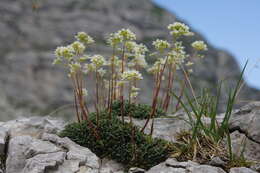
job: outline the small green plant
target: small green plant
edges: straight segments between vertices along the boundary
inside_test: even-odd
[[[62,137],[68,137],[75,142],[90,149],[95,153],[101,158],[106,157],[113,159],[119,162],[124,164],[126,168],[135,167],[139,167],[144,169],[148,169],[166,160],[170,155],[173,149],[172,144],[166,141],[159,139],[154,139],[147,135],[142,134],[139,129],[134,127],[135,134],[133,139],[132,134],[132,130],[133,126],[129,123],[124,123],[114,116],[113,116],[111,120],[107,118],[108,114],[103,111],[100,115],[98,130],[100,135],[100,139],[96,140],[92,132],[84,121],[80,123],[74,123],[67,125],[60,135]],[[93,113],[89,116],[93,124],[97,124],[95,117],[95,113]],[[134,139],[134,145],[131,144]]]
[[[131,103],[129,103],[129,101],[126,101],[124,105],[125,115],[123,116],[128,116],[132,115],[133,118],[142,119],[147,119],[149,116],[152,109],[153,108],[149,105],[145,104]],[[121,116],[121,111],[120,113],[121,106],[121,102],[119,101],[114,101],[112,105],[112,112],[116,115]],[[156,118],[161,117],[166,115],[166,114],[162,109],[158,108],[157,109],[155,115]]]

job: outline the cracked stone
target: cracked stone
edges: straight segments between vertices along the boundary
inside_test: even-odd
[[[199,164],[195,162],[190,161],[184,162],[179,162],[174,158],[170,158],[165,161],[166,166],[177,168],[185,168],[194,166],[198,166]]]
[[[230,169],[230,173],[258,173],[248,168],[242,167],[238,167],[240,168],[232,168]]]
[[[4,127],[4,128],[8,129],[10,137],[11,138],[18,136],[26,136],[24,135],[31,136],[37,138],[39,138],[40,135],[45,132],[50,133],[57,133],[63,129],[65,125],[65,123],[63,120],[55,119],[48,117],[31,117],[29,118],[23,118],[10,121],[4,123],[0,125],[0,127]]]
[[[102,165],[101,163],[100,173],[108,173],[112,172],[113,173],[117,172],[125,170],[124,169],[124,168],[122,164],[115,162],[117,161],[110,160],[106,158],[105,158],[103,159],[102,160]]]
[[[75,143],[68,138],[67,137],[63,138],[61,138],[58,136],[57,135],[44,133],[41,138],[43,140],[52,142],[59,146],[67,149],[67,159],[70,160],[77,160],[81,163],[79,164],[82,165],[84,164],[89,167],[97,169],[100,167],[100,159],[92,152],[87,148],[81,146]]]
[[[186,169],[192,173],[225,173],[225,172],[224,170],[220,168],[207,165],[198,165],[200,166],[189,167]]]
[[[246,159],[251,160],[260,160],[260,146],[259,144],[254,142],[249,139],[243,134],[238,131],[236,131],[231,134],[232,143],[232,147],[233,153],[240,155],[241,151],[243,151],[243,153]],[[243,150],[244,147],[244,152]]]
[[[260,125],[259,127],[260,121],[260,102],[251,102],[233,113],[230,122],[230,129],[233,129],[242,131],[250,138],[256,142],[260,144]]]
[[[213,157],[209,163],[208,164],[212,166],[214,166],[221,167],[226,165],[226,162],[221,159],[222,158],[217,157]]]
[[[35,156],[32,158],[26,160],[26,164],[23,170],[23,173],[45,173],[45,171],[48,167],[48,169],[54,168],[63,163],[64,159],[65,161],[66,153],[64,152],[57,152],[57,153],[39,154]]]

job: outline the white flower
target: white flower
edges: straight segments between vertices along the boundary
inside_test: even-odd
[[[182,51],[180,52],[178,52],[174,50],[170,52],[169,52],[167,57],[168,57],[167,63],[168,62],[170,64],[174,64],[178,66],[179,65],[183,63],[186,57],[186,53]]]
[[[62,47],[57,47],[55,51],[55,54],[57,58],[62,58],[62,57],[68,60],[72,59],[72,58],[74,55],[74,51],[72,47],[70,46],[65,46],[67,47],[60,46]]]
[[[123,76],[121,76],[123,81],[129,81],[138,80],[142,80],[143,78],[140,72],[139,72],[135,70],[127,70],[129,71],[125,71],[122,75]]]
[[[175,23],[169,25],[168,28],[171,32],[170,31],[171,35],[172,35],[176,37],[183,36],[189,36],[193,35],[193,33],[189,31],[189,27],[188,26],[184,24],[179,22],[175,22]]]
[[[77,41],[74,42],[70,45],[77,54],[82,54],[84,52],[85,48],[85,47],[81,42]]]
[[[109,39],[108,37],[107,42],[110,46],[115,47],[115,46],[123,41],[123,37],[118,33],[112,33],[111,35],[110,33]]]
[[[124,41],[131,41],[136,40],[136,35],[129,29],[122,29],[117,32],[117,33],[122,37]]]
[[[97,70],[99,68],[104,65],[105,65],[106,62],[104,57],[100,55],[95,55],[91,57],[91,62]]]
[[[207,50],[207,45],[203,42],[205,41],[196,41],[192,43],[192,47],[197,50],[199,51],[203,51]]]
[[[156,41],[152,41],[154,42],[152,43],[156,50],[163,51],[165,49],[169,48],[170,47],[170,43],[168,41],[164,40],[157,39]]]
[[[75,37],[77,40],[86,45],[89,44],[95,43],[94,42],[93,38],[84,32],[78,32],[76,36]]]

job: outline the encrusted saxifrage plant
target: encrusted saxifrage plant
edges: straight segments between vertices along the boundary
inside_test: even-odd
[[[196,101],[196,97],[189,78],[189,74],[192,70],[191,67],[194,63],[193,59],[197,57],[202,57],[197,54],[190,55],[185,52],[185,48],[180,40],[181,37],[192,36],[193,34],[185,24],[177,22],[168,26],[171,37],[170,41],[157,39],[152,43],[156,51],[149,55],[157,57],[157,59],[153,65],[147,64],[146,59],[148,49],[144,44],[136,42],[136,35],[128,29],[122,29],[109,35],[107,42],[113,53],[109,57],[100,55],[94,55],[85,52],[89,45],[94,43],[93,38],[84,32],[80,32],[75,36],[76,41],[66,46],[57,48],[55,52],[56,58],[53,64],[61,64],[68,69],[68,76],[71,80],[73,85],[74,99],[76,114],[79,123],[86,119],[89,125],[98,138],[98,133],[95,129],[99,124],[100,112],[107,109],[109,113],[108,118],[112,119],[112,106],[114,102],[120,100],[121,108],[120,114],[123,123],[124,121],[124,104],[126,99],[130,103],[136,103],[139,91],[138,81],[143,79],[141,72],[144,68],[154,76],[154,88],[150,114],[144,126],[141,131],[143,132],[152,118],[151,135],[153,131],[154,117],[156,109],[160,108],[167,112],[170,104],[171,98],[170,92],[174,91],[173,81],[177,70],[181,70],[185,77],[183,88],[189,86]],[[90,84],[85,80],[88,74],[95,79],[95,101],[94,106],[96,110],[96,127],[89,119],[89,109],[86,103],[87,95],[87,89]],[[197,52],[207,50],[207,47],[203,41],[194,41],[192,46]],[[130,120],[132,123],[132,118],[130,115]],[[128,96],[124,95],[128,92]],[[159,97],[163,98],[160,101]],[[182,94],[180,93],[180,99]]]

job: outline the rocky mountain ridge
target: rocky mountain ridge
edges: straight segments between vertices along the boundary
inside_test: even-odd
[[[31,1],[7,0],[0,0],[0,56],[1,60],[0,69],[0,99],[1,120],[8,120],[23,115],[27,115],[31,113],[43,114],[47,114],[60,107],[68,105],[72,103],[71,86],[67,78],[62,69],[51,66],[52,61],[54,58],[53,50],[58,46],[63,45],[71,41],[75,33],[79,31],[84,31],[95,37],[98,46],[91,48],[91,52],[109,54],[110,50],[105,45],[104,38],[108,33],[113,32],[123,27],[129,28],[135,32],[139,40],[150,45],[152,40],[156,38],[168,38],[168,33],[165,27],[169,24],[179,20],[176,16],[159,7],[149,0],[97,0],[93,1],[89,0],[77,0],[73,1],[69,0],[35,0]],[[209,49],[204,60],[197,64],[193,78],[193,83],[195,88],[208,87],[213,89],[218,81],[224,79],[228,79],[228,86],[233,86],[239,74],[239,68],[233,57],[228,53],[224,51],[218,50],[209,45]],[[149,78],[142,83],[143,87],[147,88],[141,97],[144,102],[148,102],[151,95],[150,79]],[[257,97],[256,91],[246,86],[241,96],[249,99],[253,99]],[[205,40],[200,34],[196,33],[195,38]],[[185,39],[183,43],[188,44],[193,40]]]

